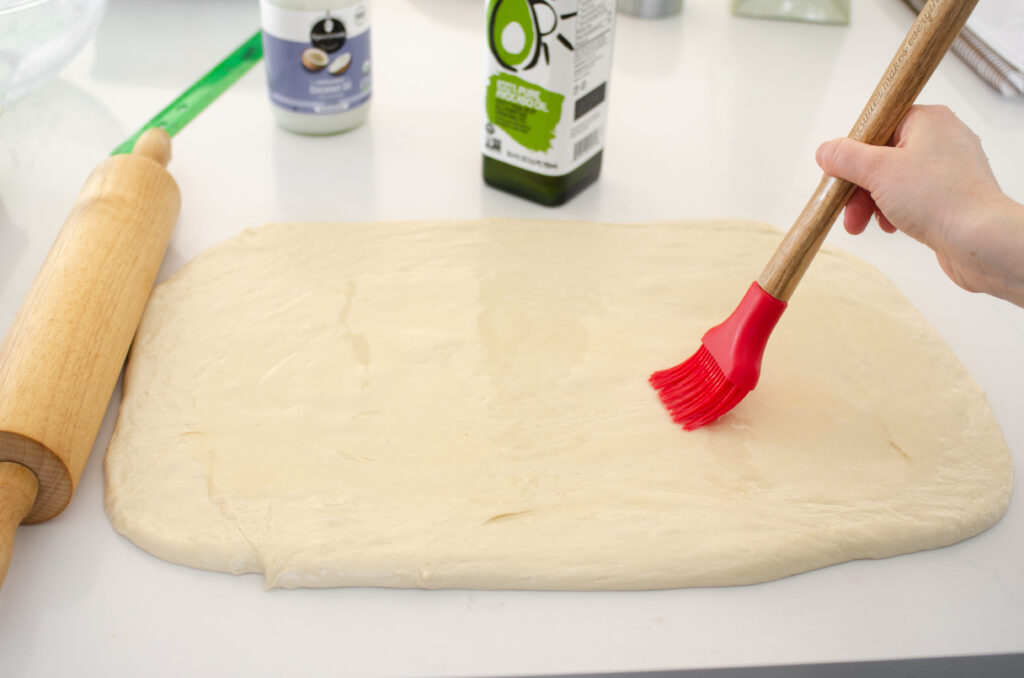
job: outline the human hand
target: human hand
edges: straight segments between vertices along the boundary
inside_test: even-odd
[[[846,206],[843,225],[852,235],[863,232],[874,213],[881,228],[889,233],[901,230],[933,249],[942,268],[954,282],[970,291],[988,292],[1024,306],[1024,258],[1018,258],[1024,251],[1024,207],[1010,200],[1000,189],[977,136],[945,106],[913,106],[899,125],[889,146],[874,146],[843,138],[823,143],[815,156],[824,173],[850,181],[859,187]]]

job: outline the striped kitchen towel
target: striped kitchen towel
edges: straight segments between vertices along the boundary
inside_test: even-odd
[[[980,0],[966,26],[952,45],[952,51],[980,76],[983,80],[1006,97],[1024,96],[1024,3],[1019,0]],[[916,11],[920,11],[927,0],[903,0]]]

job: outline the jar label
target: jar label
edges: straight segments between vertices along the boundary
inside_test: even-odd
[[[260,0],[264,54],[270,97],[274,104],[288,110],[308,114],[333,114],[351,110],[369,101],[371,94],[370,52],[370,24],[367,3],[361,3],[340,9],[315,11],[285,9],[265,0]]]
[[[603,148],[606,113],[607,84],[610,72],[615,10],[615,0],[488,0],[486,13],[488,65],[485,100],[486,119],[483,143],[483,155],[534,172],[551,176],[566,175],[589,160]]]

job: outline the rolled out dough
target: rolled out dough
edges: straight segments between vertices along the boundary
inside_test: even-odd
[[[158,557],[181,564],[236,573],[263,572],[268,587],[366,586],[557,589],[637,589],[756,583],[852,559],[884,557],[951,544],[993,526],[1008,506],[1013,473],[1008,449],[982,392],[940,337],[880,271],[849,255],[825,247],[811,268],[768,344],[760,386],[718,424],[688,434],[672,423],[647,381],[648,374],[689,357],[704,331],[730,313],[781,238],[767,225],[719,221],[630,225],[492,220],[382,224],[278,224],[250,230],[202,254],[154,291],[132,349],[118,421],[105,461],[107,511],[117,531]]]

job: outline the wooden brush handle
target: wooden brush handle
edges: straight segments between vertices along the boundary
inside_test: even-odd
[[[170,139],[163,130],[151,130],[140,138],[132,154],[109,157],[90,174],[0,348],[0,572],[6,572],[16,526],[22,522],[39,522],[60,513],[71,498],[88,457],[167,246],[180,206],[180,191],[164,166],[169,159]]]
[[[964,25],[978,0],[930,0],[921,11],[849,135],[853,139],[875,145],[886,144]],[[762,272],[758,282],[764,290],[779,300],[788,301],[809,264],[819,249],[833,223],[857,187],[848,181],[824,176],[805,207]]]

